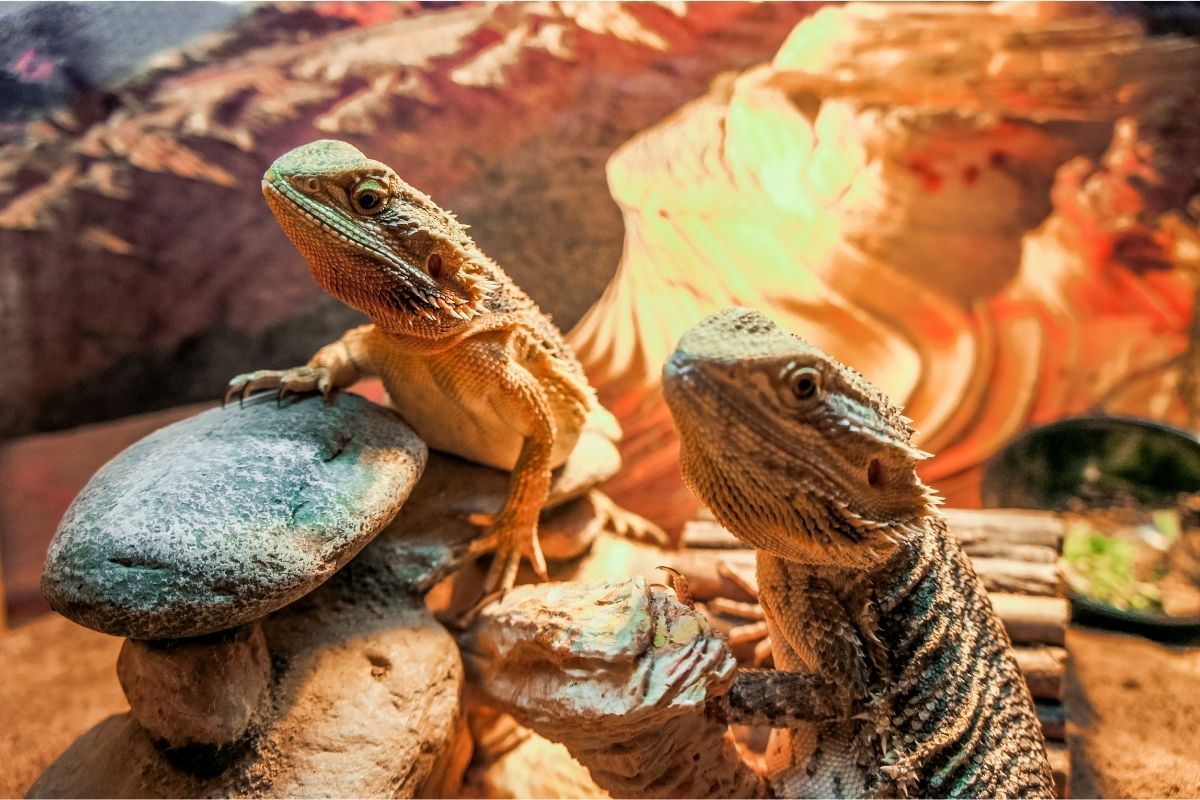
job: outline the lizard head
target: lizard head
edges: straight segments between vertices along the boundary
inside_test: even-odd
[[[928,455],[912,446],[910,421],[862,376],[798,337],[785,332],[756,310],[733,308],[713,314],[685,333],[663,370],[664,392],[681,438],[681,463],[686,484],[730,531],[748,543],[791,561],[867,569],[885,559],[938,500],[916,475],[914,464]]]
[[[318,282],[331,294],[368,315],[383,328],[409,332],[452,329],[478,315],[497,286],[487,269],[488,262],[466,233],[465,227],[428,197],[405,182],[387,165],[370,159],[347,143],[322,139],[292,150],[275,160],[262,180],[263,194],[283,230],[305,258]]]

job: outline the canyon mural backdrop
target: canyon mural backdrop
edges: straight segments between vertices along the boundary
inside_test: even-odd
[[[315,138],[341,138],[389,164],[471,225],[474,236],[567,330],[599,295],[619,261],[623,223],[605,185],[604,163],[619,145],[700,93],[723,70],[743,68],[767,58],[811,7],[805,4],[430,4],[317,3],[248,5],[238,21],[179,50],[161,53],[134,77],[104,89],[71,77],[58,35],[65,24],[25,24],[28,40],[13,46],[5,77],[47,103],[61,101],[52,111],[0,126],[0,338],[5,342],[9,387],[0,403],[0,434],[48,430],[215,398],[230,375],[250,368],[298,363],[359,319],[321,291],[271,218],[259,192],[261,173],[279,153]]]
[[[953,505],[977,505],[981,464],[1028,425],[1096,409],[1185,423],[1195,355],[1188,355],[1196,268],[1200,141],[1193,113],[1200,45],[1178,36],[1147,37],[1139,24],[1096,6],[1031,4],[927,6],[854,4],[824,8],[799,25],[769,62],[719,80],[710,92],[623,146],[608,163],[609,187],[624,211],[626,235],[621,267],[605,294],[574,330],[571,338],[626,429],[625,469],[611,489],[617,500],[674,529],[697,509],[679,479],[672,424],[658,390],[660,366],[684,330],[712,311],[732,304],[758,308],[860,371],[904,405],[920,434],[919,446],[936,454],[921,472]]]

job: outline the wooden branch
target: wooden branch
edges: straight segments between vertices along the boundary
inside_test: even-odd
[[[943,509],[949,530],[959,541],[969,555],[981,557],[999,557],[1051,563],[1056,560],[1064,533],[1064,524],[1059,515],[1049,512],[1008,509],[952,509]],[[706,549],[740,549],[746,546],[705,512],[684,524],[681,541],[683,547]]]
[[[1008,593],[1043,596],[1057,596],[1059,583],[1056,563],[1029,562],[1002,558],[972,558],[971,560],[977,574],[990,593]]]
[[[1037,702],[1036,709],[1038,718],[1042,725],[1043,732],[1046,739],[1052,741],[1065,741],[1065,730],[1066,714],[1065,707],[1059,703],[1051,703]]]
[[[947,513],[951,531],[963,544],[977,573],[991,594],[1029,595],[1053,598],[1058,596],[1057,549],[1063,523],[1057,515],[1016,510],[971,511],[958,509]],[[753,575],[753,554],[714,520],[698,519],[687,523],[683,535],[684,549],[672,555],[673,565],[687,576],[698,599],[713,597],[721,583],[711,572],[716,561],[725,560],[747,567]],[[1042,608],[1041,615],[1050,614],[1056,626],[1060,613],[1059,603]],[[1061,634],[1057,634],[1049,643],[1061,643]],[[1020,635],[1014,635],[1014,641],[1027,641]],[[1018,624],[1025,621],[1018,615]]]
[[[1030,647],[1016,646],[1014,652],[1017,663],[1033,697],[1037,699],[1061,701],[1066,658],[1066,649],[1059,647]]]
[[[1069,618],[1069,609],[1067,601],[1060,597],[1030,596],[1001,593],[991,593],[990,598],[994,609],[1014,642],[1025,644],[1044,644],[1060,646],[1064,644],[1065,629]]]
[[[685,548],[704,549],[745,549],[746,545],[713,519],[695,519],[684,524],[680,540],[680,546]]]
[[[1060,516],[1050,512],[1009,509],[975,509],[947,508],[943,510],[950,530],[970,554],[973,547],[998,543],[1017,545],[1029,545],[1051,549],[1057,552],[1061,547],[1065,526]]]
[[[1067,798],[1067,787],[1070,776],[1070,761],[1068,748],[1064,742],[1048,741],[1046,745],[1047,753],[1054,779],[1056,797],[1061,798]]]
[[[725,562],[748,579],[753,579],[756,568],[756,557],[754,551],[749,549],[706,550],[702,549],[667,551],[663,555],[667,564],[677,570],[687,579],[694,598],[704,601],[717,597],[722,597],[745,602],[756,601],[756,598],[744,591],[728,578],[721,575],[717,564]]]

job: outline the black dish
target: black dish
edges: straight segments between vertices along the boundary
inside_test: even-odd
[[[1065,510],[1069,501],[1076,497],[1097,508],[1113,504],[1124,496],[1150,508],[1173,506],[1179,494],[1200,491],[1200,439],[1193,433],[1164,424],[1131,417],[1084,416],[1064,419],[1026,431],[985,464],[981,490],[983,507]]]
[[[1082,416],[1061,420],[1027,430],[985,464],[981,490],[983,507],[1064,510],[1076,498],[1096,508],[1132,500],[1150,509],[1172,507],[1180,494],[1200,491],[1200,438],[1191,432],[1160,423],[1132,417]],[[1179,617],[1119,609],[1069,591],[1073,623],[1138,634],[1165,641],[1182,642],[1200,638],[1200,616]]]

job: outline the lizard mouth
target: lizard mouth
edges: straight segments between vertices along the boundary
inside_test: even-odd
[[[280,204],[296,219],[309,227],[320,230],[351,250],[391,269],[398,280],[399,299],[413,312],[431,320],[440,312],[460,320],[467,321],[483,312],[483,296],[472,293],[466,298],[447,291],[421,270],[398,257],[385,247],[373,242],[348,218],[337,210],[322,206],[315,210],[302,203],[300,194],[283,179],[264,177],[262,184],[263,193],[271,205]]]

